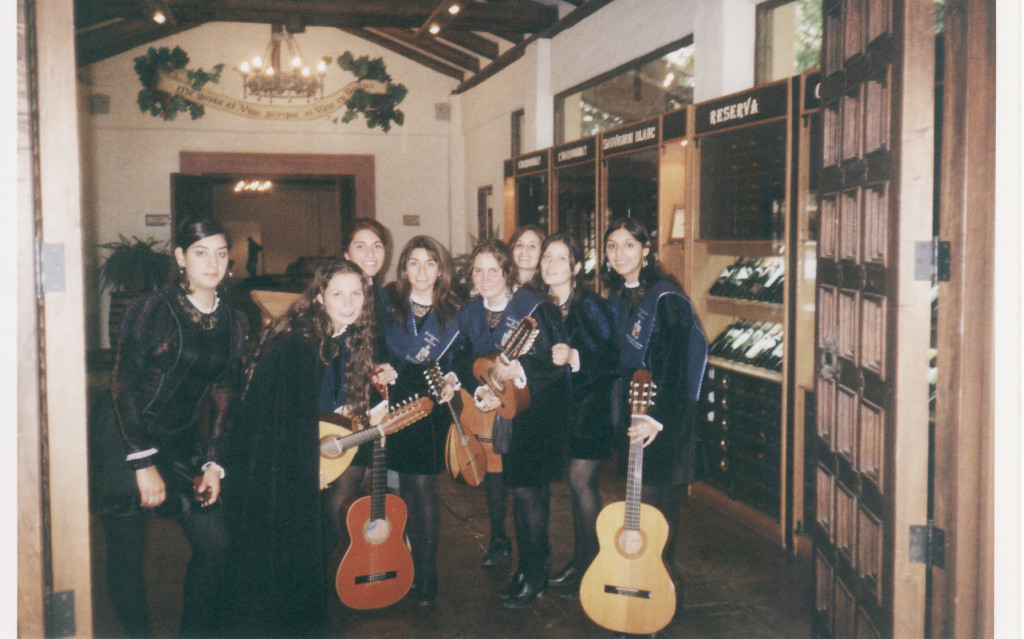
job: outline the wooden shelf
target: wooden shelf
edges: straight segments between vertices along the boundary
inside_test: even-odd
[[[775,543],[783,543],[780,522],[772,518],[766,514],[742,502],[732,499],[718,489],[703,481],[697,481],[689,485],[689,495],[711,505],[720,511],[755,530],[769,540]]]
[[[782,373],[775,371],[745,364],[714,356],[708,356],[708,365],[727,370],[782,384],[783,378]]]
[[[706,307],[708,312],[733,317],[740,317],[762,321],[769,321],[780,323],[784,322],[784,309],[782,304],[771,303],[734,298],[717,297],[708,295]]]
[[[778,240],[740,240],[736,241],[720,240],[705,240],[697,239],[696,242],[702,245],[708,254],[715,255],[754,257],[768,257],[784,255],[785,243]]]

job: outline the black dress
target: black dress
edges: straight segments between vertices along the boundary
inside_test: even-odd
[[[613,311],[605,300],[589,289],[578,287],[573,293],[564,322],[569,339],[568,344],[579,352],[580,368],[571,374],[571,391],[569,423],[569,457],[576,459],[605,459],[611,454],[613,439],[613,429],[610,398],[611,390],[617,375],[619,356]]]
[[[629,416],[627,395],[631,376],[639,367],[650,371],[657,395],[647,414],[663,425],[663,430],[643,451],[643,484],[648,485],[677,485],[689,483],[696,479],[701,469],[697,427],[694,419],[697,399],[707,357],[707,341],[689,299],[672,280],[665,278],[644,287],[614,292],[609,296],[609,301],[615,311],[620,343],[620,389],[614,397],[617,425],[624,431],[629,424]],[[619,458],[619,473],[625,474],[629,440],[623,435],[617,438],[622,449]]]
[[[551,359],[551,347],[557,343],[565,343],[567,339],[558,308],[548,299],[529,289],[520,288],[511,297],[496,327],[490,328],[482,298],[477,298],[466,305],[459,314],[458,319],[469,357],[458,357],[458,379],[471,395],[479,385],[472,373],[472,364],[475,358],[500,349],[505,335],[523,316],[530,315],[536,320],[539,334],[529,351],[518,359],[525,370],[531,405],[512,420],[512,433],[508,452],[502,456],[503,474],[508,487],[547,485],[563,475],[566,456],[566,426],[569,386],[569,366],[555,367]]]
[[[390,405],[395,406],[416,396],[432,398],[435,402],[432,413],[387,438],[387,463],[389,469],[400,473],[435,474],[445,469],[445,446],[447,434],[452,420],[448,406],[439,402],[431,393],[425,374],[428,360],[435,361],[444,375],[452,371],[453,345],[459,333],[454,316],[444,329],[440,328],[435,308],[419,307],[427,312],[420,317],[416,316],[417,305],[413,304],[409,319],[402,323],[398,318],[388,318],[385,331],[391,362],[399,376],[389,390]]]

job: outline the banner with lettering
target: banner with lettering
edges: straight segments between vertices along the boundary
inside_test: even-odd
[[[205,106],[248,118],[269,121],[307,121],[329,116],[344,109],[344,115],[333,117],[331,121],[346,123],[360,116],[365,118],[368,128],[380,127],[385,133],[393,124],[403,125],[405,115],[395,107],[406,97],[407,90],[403,85],[392,82],[382,58],[356,57],[346,50],[336,61],[340,67],[356,76],[357,80],[318,100],[309,102],[255,102],[211,90],[210,86],[218,84],[225,64],[217,64],[211,71],[187,68],[189,57],[179,46],[172,49],[151,47],[145,55],[135,58],[135,70],[143,85],[137,99],[140,110],[153,116],[173,121],[178,113],[188,112],[193,120],[205,115]]]

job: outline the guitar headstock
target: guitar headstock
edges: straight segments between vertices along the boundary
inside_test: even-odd
[[[503,354],[507,360],[511,360],[516,359],[527,352],[532,346],[539,333],[536,321],[532,316],[527,316],[522,319],[509,336],[504,346]]]
[[[433,359],[427,359],[424,374],[431,392],[435,397],[440,398],[444,387],[444,376],[438,364]]]
[[[431,399],[417,396],[412,397],[399,405],[389,412],[380,425],[385,435],[394,433],[428,415],[432,411],[434,404]]]
[[[639,369],[633,375],[631,380],[629,397],[631,414],[636,415],[645,415],[650,406],[654,403],[653,399],[656,395],[656,387],[654,383],[650,372],[643,369]]]

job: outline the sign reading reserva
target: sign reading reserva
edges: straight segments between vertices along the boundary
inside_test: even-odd
[[[593,162],[596,158],[596,140],[593,136],[585,139],[576,141],[552,148],[552,163],[555,168],[589,161]]]
[[[544,150],[520,156],[514,159],[514,166],[515,174],[519,175],[548,169],[548,160],[549,148]]]
[[[695,135],[701,135],[732,127],[759,122],[785,116],[788,111],[788,93],[787,89],[788,79],[778,82],[754,88],[750,90],[698,104],[695,108]]]

